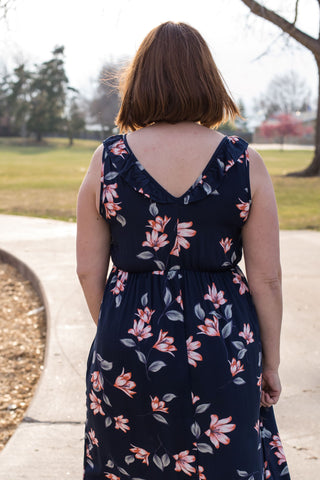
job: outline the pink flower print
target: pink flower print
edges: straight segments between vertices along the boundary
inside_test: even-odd
[[[229,140],[234,144],[239,141],[239,137],[235,136],[228,136]]]
[[[138,392],[133,391],[132,389],[136,387],[136,383],[130,379],[132,375],[132,373],[130,372],[124,373],[124,366],[121,373],[116,379],[114,385],[117,388],[121,390],[125,393],[130,397],[132,398],[133,395],[137,393]]]
[[[123,271],[119,269],[117,275],[117,279],[115,287],[112,290],[111,288],[111,292],[115,295],[117,295],[124,290],[125,281],[127,280],[128,276],[128,272]]]
[[[86,448],[86,457],[91,459],[92,461],[92,456],[90,454],[90,449],[88,445]]]
[[[230,250],[232,243],[232,239],[229,239],[229,237],[227,237],[224,239],[222,238],[219,243],[222,247],[224,251],[224,253],[226,253]]]
[[[124,142],[121,138],[119,141],[115,142],[110,150],[113,154],[121,156],[123,159],[123,154],[127,154],[128,153],[125,146]]]
[[[204,322],[206,324],[204,325],[198,325],[198,328],[205,334],[209,336],[220,336],[219,326],[219,322],[217,318],[214,317],[214,320],[213,320],[206,318]]]
[[[121,210],[120,204],[119,203],[115,203],[111,201],[112,202],[108,202],[104,203],[106,215],[106,217],[110,219],[112,217],[116,216],[117,213],[116,212],[120,210]]]
[[[237,162],[241,163],[242,165],[243,163],[244,158],[246,162],[246,166],[249,161],[249,153],[247,149],[245,152],[245,154],[243,154],[238,158]]]
[[[271,446],[275,448],[282,447],[282,443],[280,438],[279,435],[273,435],[273,440],[270,442],[269,443]]]
[[[228,163],[225,167],[225,172],[227,172],[235,163],[233,159],[229,160],[228,159]]]
[[[116,476],[115,474],[109,473],[105,473],[105,478],[112,480],[121,480],[120,477]]]
[[[183,308],[183,306],[182,293],[180,289],[179,294],[176,298],[177,299],[175,299],[180,306],[183,311],[184,306]]]
[[[124,282],[120,279],[122,278],[118,278],[116,281],[115,287],[112,288],[111,291],[114,295],[118,295],[120,292],[124,291]]]
[[[243,202],[239,197],[240,204],[236,204],[236,206],[240,211],[240,217],[243,218],[243,221],[246,221],[248,217],[250,206],[250,202]]]
[[[228,423],[232,420],[231,416],[224,418],[220,420],[217,415],[212,414],[211,419],[210,428],[204,433],[209,436],[211,441],[217,449],[220,447],[220,443],[227,445],[230,443],[230,439],[225,433],[231,432],[236,428],[236,424],[232,424]]]
[[[159,401],[159,399],[156,395],[153,399],[151,396],[151,402],[152,410],[155,411],[160,411],[166,413],[168,413],[168,407],[165,407],[165,402],[163,401]]]
[[[146,193],[145,194],[143,190],[141,187],[138,191],[138,192],[143,194],[147,197],[150,198],[150,195]]]
[[[198,367],[196,361],[201,361],[203,360],[202,355],[197,352],[194,351],[201,346],[201,342],[200,341],[196,341],[192,342],[193,338],[193,336],[191,336],[186,340],[188,359],[188,363],[194,366],[194,367]]]
[[[130,421],[128,419],[123,417],[123,415],[118,415],[120,416],[114,417],[115,423],[115,427],[116,429],[120,429],[125,433],[127,433],[127,430],[130,430],[130,426],[126,424]]]
[[[91,428],[92,429],[88,432],[90,440],[91,440],[92,445],[94,445],[99,446],[98,441],[98,440],[95,436],[95,431]]]
[[[240,285],[239,290],[240,295],[243,295],[244,293],[249,291],[248,287],[242,279],[241,275],[237,273],[233,272],[233,277],[234,275],[233,282],[233,283],[238,284]]]
[[[160,249],[162,247],[169,243],[170,242],[166,240],[168,236],[167,234],[163,234],[158,237],[158,233],[156,230],[152,230],[152,232],[146,232],[146,238],[148,239],[142,242],[142,246],[145,246],[153,248],[156,251]]]
[[[163,270],[154,270],[153,269],[152,274],[159,275],[164,275],[165,271]]]
[[[128,333],[136,336],[138,340],[139,341],[143,341],[142,340],[151,336],[153,336],[153,333],[151,333],[151,325],[144,326],[146,325],[145,324],[142,320],[137,321],[135,318],[134,321],[133,328],[132,328],[128,330]]]
[[[95,394],[93,389],[89,395],[91,402],[90,407],[93,411],[94,415],[98,414],[99,413],[104,416],[105,416],[105,414],[102,409],[101,405],[101,401]]]
[[[150,307],[145,307],[144,310],[138,308],[138,313],[135,315],[139,316],[140,320],[141,320],[146,323],[149,324],[152,316],[155,311],[156,310],[152,310],[148,308]]]
[[[115,198],[118,198],[119,196],[116,191],[116,189],[118,186],[117,182],[113,184],[104,185],[103,188],[103,202],[104,202],[106,198],[108,202],[113,202],[114,197]]]
[[[199,180],[198,184],[203,184],[204,180],[208,177],[206,175],[202,175],[201,179]]]
[[[174,354],[170,352],[176,351],[178,349],[173,345],[174,339],[174,337],[167,337],[168,332],[166,330],[165,332],[161,329],[159,333],[159,336],[157,341],[153,346],[152,348],[154,348],[162,352],[167,352],[173,355],[174,357]]]
[[[208,288],[209,294],[204,295],[204,299],[210,300],[214,305],[215,309],[217,309],[222,305],[226,303],[227,301],[224,297],[224,291],[220,290],[222,291],[217,292],[217,290],[214,282],[213,281],[211,289],[209,285],[208,284]]]
[[[161,216],[156,216],[155,220],[148,220],[148,222],[153,230],[155,230],[159,232],[164,232],[165,227],[167,224],[171,219],[171,217],[167,217],[166,214],[163,219]]]
[[[262,375],[261,373],[259,377],[256,378],[258,378],[257,385],[258,386],[261,388],[262,384]]]
[[[260,427],[262,427],[262,422],[258,419],[254,427],[254,429],[257,431],[258,435],[260,431]]]
[[[135,452],[135,457],[142,460],[142,463],[146,463],[148,466],[149,464],[148,458],[150,454],[151,453],[142,448],[134,446],[132,443],[133,448],[130,448],[130,452],[131,450],[134,454]]]
[[[191,392],[192,400],[192,404],[195,404],[199,399],[200,401],[200,397],[193,394],[193,392]]]
[[[118,277],[122,280],[120,281],[125,282],[127,280],[128,276],[128,272],[126,271],[120,270],[119,268],[118,273]]]
[[[195,456],[193,455],[189,455],[189,450],[184,450],[186,451],[183,451],[178,454],[173,455],[174,459],[176,460],[175,471],[182,471],[189,476],[191,476],[191,473],[195,473],[196,472],[196,468],[190,465],[191,463],[195,461]]]
[[[101,391],[103,388],[103,386],[101,374],[99,371],[96,371],[91,374],[91,381],[93,384],[93,389],[96,391]]]
[[[203,467],[199,465],[198,467],[198,471],[200,475],[199,476],[199,480],[207,480],[206,477],[203,472],[204,472],[204,468]]]
[[[284,452],[281,440],[280,439],[279,435],[273,435],[273,440],[270,442],[269,443],[273,448],[277,448],[279,450],[274,452],[274,453],[278,458],[278,465],[282,465],[281,464],[286,462],[286,458]]]
[[[253,337],[253,333],[250,329],[250,325],[249,323],[243,325],[243,331],[242,331],[238,334],[245,339],[247,344],[255,342],[254,341]]]
[[[266,460],[264,463],[264,479],[267,480],[270,478],[271,478],[271,473],[269,469],[268,468],[268,463]]]
[[[241,363],[240,360],[235,360],[237,359],[233,358],[230,364],[230,370],[233,377],[239,373],[244,371],[244,367]]]
[[[193,226],[193,221],[179,223],[179,218],[177,221],[177,233],[174,246],[173,247],[170,253],[172,255],[179,256],[180,251],[180,247],[187,249],[190,247],[190,243],[184,238],[187,237],[192,237],[196,234],[196,230],[190,229],[189,227]]]
[[[283,448],[278,448],[280,449],[276,452],[274,452],[277,457],[278,457],[278,462],[277,462],[280,466],[281,464],[286,462],[286,459]]]

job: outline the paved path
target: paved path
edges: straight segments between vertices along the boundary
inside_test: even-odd
[[[25,418],[0,454],[0,480],[80,480],[82,476],[83,437],[85,413],[85,372],[87,355],[95,332],[94,324],[90,319],[75,272],[75,224],[35,218],[0,215],[0,248],[17,257],[31,268],[40,280],[46,297],[48,321],[48,335],[45,365],[35,396]],[[277,421],[288,459],[292,480],[317,480],[320,476],[320,427],[319,416],[320,394],[320,359],[319,336],[320,314],[319,298],[320,272],[320,232],[292,231],[282,231],[281,236],[281,247],[285,311],[282,335],[282,359],[281,372],[283,387],[282,397],[276,408]]]

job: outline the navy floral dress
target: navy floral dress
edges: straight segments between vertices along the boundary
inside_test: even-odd
[[[272,408],[260,408],[262,356],[258,320],[246,279],[238,265],[242,255],[241,230],[249,215],[251,201],[247,142],[237,137],[224,137],[196,182],[180,197],[173,197],[146,171],[130,149],[125,135],[114,135],[105,140],[102,162],[100,212],[111,227],[111,257],[114,265],[106,283],[96,335],[90,350],[87,367],[87,417],[85,435],[84,480],[181,480],[189,478],[193,480],[289,480],[289,473]]]

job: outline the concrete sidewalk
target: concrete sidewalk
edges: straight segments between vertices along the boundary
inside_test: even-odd
[[[0,248],[16,257],[29,266],[39,279],[46,296],[48,321],[48,331],[45,366],[36,393],[23,421],[0,454],[0,480],[81,480],[82,474],[83,439],[85,413],[85,372],[87,356],[95,331],[95,327],[89,315],[75,272],[75,224],[42,219],[2,215],[0,219]],[[282,334],[282,357],[281,374],[283,386],[282,398],[276,408],[277,422],[288,460],[292,480],[315,480],[320,478],[320,426],[319,417],[320,393],[320,355],[319,342],[320,308],[318,299],[320,279],[320,232],[298,231],[282,231],[281,236],[281,249],[283,272],[284,302],[284,318]]]

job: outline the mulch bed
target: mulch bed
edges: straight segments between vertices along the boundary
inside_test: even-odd
[[[5,263],[0,263],[0,449],[1,451],[22,419],[34,393],[37,382],[43,369],[46,335],[45,312],[40,299],[30,283],[13,267]]]

